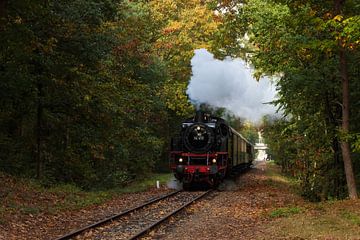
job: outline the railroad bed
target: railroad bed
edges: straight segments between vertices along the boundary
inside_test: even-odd
[[[188,206],[195,201],[203,197],[212,191],[211,190],[204,192],[194,192],[176,191],[155,199],[151,199],[143,204],[110,217],[93,224],[77,230],[56,239],[58,240],[75,239],[135,239],[145,234],[150,230]]]

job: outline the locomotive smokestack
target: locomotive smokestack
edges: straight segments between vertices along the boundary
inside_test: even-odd
[[[201,110],[197,110],[195,114],[194,121],[195,122],[207,123],[208,122],[211,120],[211,116],[210,115],[212,114],[203,111]]]
[[[195,114],[194,122],[203,122],[203,118],[204,114],[201,110],[197,110]]]

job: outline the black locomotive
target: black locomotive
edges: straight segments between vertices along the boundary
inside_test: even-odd
[[[170,167],[173,171],[176,178],[187,186],[197,182],[206,182],[213,186],[217,186],[219,182],[225,178],[232,171],[236,169],[245,168],[250,166],[254,157],[254,146],[240,134],[228,125],[224,119],[205,113],[198,111],[195,116],[182,122],[180,133],[172,139],[170,157]]]

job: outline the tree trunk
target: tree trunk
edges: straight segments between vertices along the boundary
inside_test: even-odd
[[[350,108],[349,97],[350,96],[349,89],[349,80],[347,70],[346,51],[342,45],[342,41],[340,38],[338,43],[339,49],[340,73],[342,84],[342,131],[345,135],[349,133],[350,126],[349,121],[350,115],[350,111],[349,106]],[[341,147],[343,159],[346,178],[349,195],[350,199],[356,199],[358,198],[353,168],[352,164],[350,147],[348,141],[345,139],[341,139]],[[337,15],[341,14],[341,10],[346,0],[334,0],[334,14]]]
[[[342,102],[342,130],[344,134],[348,134],[350,129],[349,122],[349,81],[347,71],[347,65],[346,58],[345,49],[340,46],[340,52],[339,56],[340,60],[340,71],[342,82],[342,93],[343,97]],[[351,153],[349,144],[347,140],[343,139],[341,142],[341,146],[342,152],[347,184],[350,199],[356,199],[358,198],[355,179],[354,174],[351,157]]]
[[[7,2],[7,0],[0,0],[0,18],[4,17],[5,15],[6,8]]]
[[[41,179],[43,170],[42,151],[42,121],[43,113],[42,98],[41,100],[43,93],[42,86],[40,82],[38,82],[37,87],[38,94],[37,98],[37,115],[36,134],[37,145],[36,148],[36,159],[37,167],[36,171],[37,179]]]

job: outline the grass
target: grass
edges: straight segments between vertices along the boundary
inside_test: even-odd
[[[110,189],[106,191],[83,191],[75,186],[73,185],[65,185],[59,186],[55,188],[49,189],[49,192],[53,192],[57,195],[62,195],[65,200],[62,203],[55,206],[55,209],[51,209],[52,212],[56,212],[57,210],[68,209],[78,209],[83,208],[88,206],[100,204],[113,197],[126,193],[133,193],[145,191],[152,187],[156,187],[156,181],[160,181],[160,184],[165,184],[171,178],[172,174],[155,174],[143,179],[137,180],[125,187]]]
[[[56,210],[69,209],[78,209],[83,208],[87,206],[100,204],[116,196],[126,193],[132,193],[141,192],[156,186],[156,180],[160,181],[160,184],[165,184],[171,178],[172,174],[155,174],[148,177],[134,182],[125,187],[119,188],[110,189],[106,191],[83,191],[75,186],[67,184],[68,185],[62,185],[48,190],[48,192],[51,192],[57,195],[63,195],[64,201],[59,204],[55,206],[55,209],[51,209],[52,212],[56,212]]]
[[[134,182],[127,186],[123,188],[119,188],[115,189],[114,190],[119,193],[129,193],[140,192],[152,187],[156,187],[156,181],[159,181],[161,185],[165,184],[172,178],[173,174],[171,173],[168,173],[164,174],[154,174],[146,178],[139,181]]]
[[[275,210],[274,210],[270,213],[270,217],[274,218],[283,217],[288,217],[292,215],[300,213],[303,210],[299,207],[295,207],[297,206],[293,207],[289,207],[279,208]]]
[[[36,207],[24,207],[20,208],[21,213],[26,214],[32,214],[32,215],[40,213],[41,209],[40,208],[35,206]]]
[[[266,173],[267,178],[265,181],[266,184],[273,187],[277,187],[287,189],[296,194],[300,193],[300,187],[298,179],[282,173],[279,166],[275,164],[274,160],[267,162],[267,166]]]
[[[347,210],[346,210],[340,215],[346,220],[347,220],[353,224],[358,225],[356,226],[360,226],[360,218],[359,214],[357,214],[350,212]]]
[[[5,223],[4,216],[6,212],[6,211],[5,207],[1,206],[0,207],[0,224],[4,224]]]
[[[360,239],[360,200],[336,200],[318,203],[308,202],[304,200],[304,203],[297,205],[285,206],[276,208],[269,211],[267,216],[270,216],[270,220],[266,225],[266,235],[272,237],[268,239],[356,239]],[[297,181],[282,174],[278,167],[271,163],[267,165],[267,179],[265,183],[270,187],[281,189],[281,191],[288,191],[296,197],[299,191],[293,191],[297,189]]]
[[[4,224],[9,217],[14,214],[33,215],[41,213],[46,213],[55,214],[64,210],[77,210],[88,206],[101,204],[112,198],[125,193],[132,193],[144,191],[152,187],[156,187],[156,180],[160,181],[160,184],[164,184],[169,181],[172,175],[170,174],[156,174],[134,182],[128,186],[123,188],[110,189],[105,191],[85,191],[71,184],[64,184],[48,188],[44,188],[37,181],[1,175],[3,182],[2,195],[0,205],[0,224]]]
[[[2,206],[0,206],[0,216],[4,214],[6,211],[4,207]]]
[[[282,218],[277,218],[277,221],[270,224],[268,229],[278,238],[287,237],[290,239],[297,237],[300,239],[359,239],[360,233],[360,217],[358,209],[352,209],[352,207],[347,206],[345,211],[341,208],[345,208],[339,204],[335,207],[325,203],[323,209],[320,213],[314,213],[311,208],[311,207],[305,211],[300,211],[296,214],[287,214]],[[283,213],[281,210],[279,214]],[[349,212],[354,211],[356,212]]]

